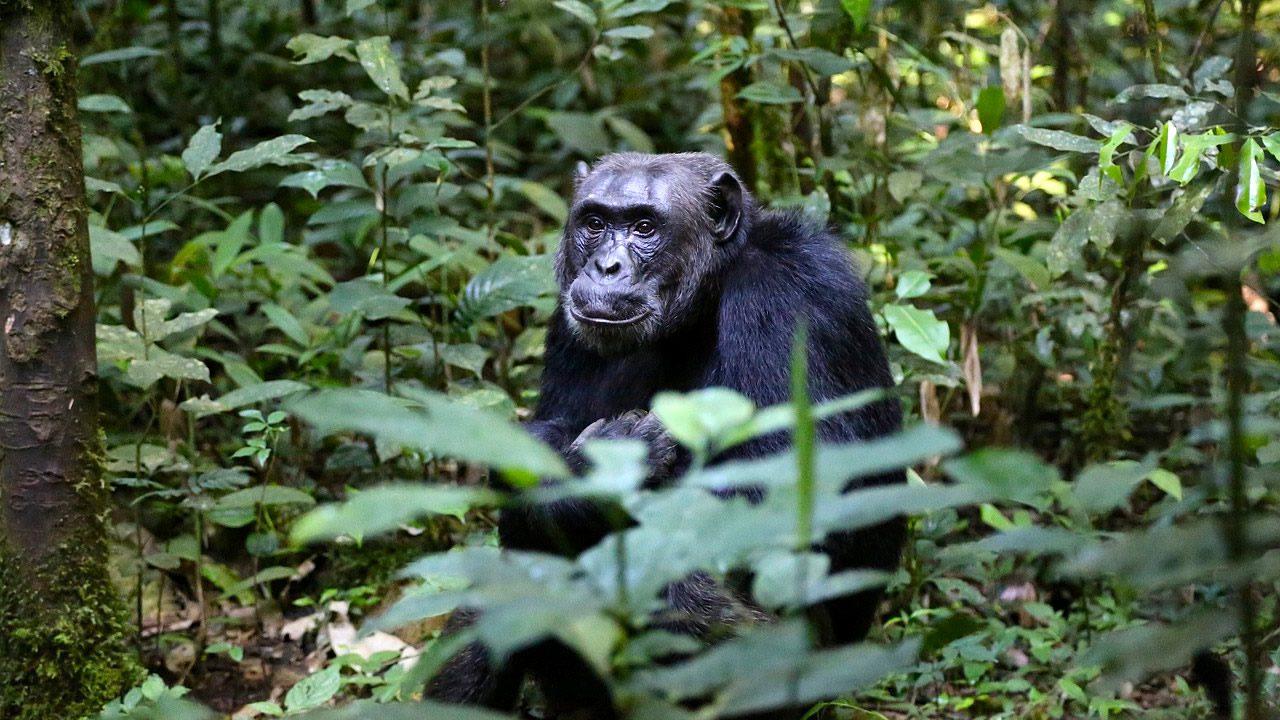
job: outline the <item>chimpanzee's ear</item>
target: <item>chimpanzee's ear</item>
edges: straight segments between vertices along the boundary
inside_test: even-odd
[[[744,190],[739,180],[732,172],[722,171],[712,178],[708,212],[717,242],[725,242],[735,237],[742,222],[744,210]]]
[[[580,161],[576,164],[575,173],[575,184],[579,184],[586,178],[590,171],[589,165],[585,161]]]

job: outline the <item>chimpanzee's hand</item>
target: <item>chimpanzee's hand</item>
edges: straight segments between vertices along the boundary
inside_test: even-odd
[[[659,420],[653,413],[639,410],[632,410],[611,419],[600,419],[585,428],[571,444],[567,454],[576,469],[581,469],[582,461],[581,447],[589,439],[631,439],[644,441],[649,447],[648,463],[650,471],[645,484],[651,487],[659,485],[671,478],[677,461],[677,445],[673,438],[664,430]]]

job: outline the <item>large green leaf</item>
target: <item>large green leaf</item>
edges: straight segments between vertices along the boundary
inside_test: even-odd
[[[293,62],[301,65],[317,63],[336,55],[350,60],[355,58],[350,51],[353,42],[347,38],[336,36],[324,37],[309,33],[303,33],[290,39],[285,46],[300,57]]]
[[[580,0],[555,0],[552,4],[556,7],[572,15],[584,23],[589,26],[595,26],[598,21],[595,13],[590,6]]]
[[[1266,187],[1261,175],[1259,164],[1261,153],[1258,143],[1250,137],[1243,145],[1241,150],[1236,191],[1236,207],[1241,214],[1252,221],[1262,224],[1265,220],[1260,211],[1266,204]]]
[[[515,308],[530,305],[539,300],[553,295],[556,291],[550,255],[522,256],[507,255],[501,258],[472,278],[462,293],[457,311],[460,322],[470,324],[482,318],[491,317]]]
[[[1092,154],[1099,153],[1103,144],[1096,140],[1063,131],[1019,125],[1014,127],[1017,132],[1030,142],[1063,151]]]
[[[376,487],[361,491],[343,503],[323,505],[294,522],[291,535],[294,542],[303,543],[331,539],[344,535],[359,537],[369,537],[385,533],[420,517],[431,515],[446,515],[459,517],[474,505],[491,505],[497,503],[498,495],[485,489],[418,484],[396,484]],[[240,492],[252,499],[256,488],[249,488]]]
[[[262,142],[251,148],[234,153],[226,160],[211,167],[206,176],[212,176],[225,172],[242,172],[268,165],[291,165],[305,161],[291,153],[299,147],[312,142],[310,138],[300,135],[286,135]]]
[[[752,102],[764,104],[789,104],[802,102],[804,99],[799,90],[791,86],[772,81],[757,81],[743,88],[738,94],[738,98]]]
[[[499,468],[518,478],[568,476],[568,469],[559,455],[518,427],[496,416],[467,406],[437,394],[420,391],[410,393],[411,400],[395,398],[380,393],[352,389],[325,391],[290,403],[290,411],[316,426],[320,432],[352,431],[368,434],[382,441]]]
[[[402,79],[399,65],[391,50],[390,38],[383,36],[377,36],[360,41],[356,47],[356,53],[361,65],[375,85],[386,94],[407,101],[409,100],[409,90]]]
[[[946,364],[945,355],[949,346],[950,337],[948,324],[936,318],[932,311],[922,310],[909,305],[891,304],[882,309],[885,319],[894,331],[895,335],[904,348],[921,357],[940,364]]]
[[[220,154],[222,145],[222,136],[217,127],[219,123],[202,126],[195,134],[182,154],[183,161],[189,172],[194,178],[199,179],[206,173]]]

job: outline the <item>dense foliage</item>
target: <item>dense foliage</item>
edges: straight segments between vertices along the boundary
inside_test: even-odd
[[[578,0],[445,3],[387,0],[83,0],[82,95],[108,468],[115,484],[119,582],[135,607],[139,647],[156,673],[107,709],[105,717],[198,717],[183,691],[222,711],[273,716],[344,704],[329,717],[418,717],[422,684],[458,644],[478,635],[501,654],[550,633],[575,649],[610,682],[627,714],[708,717],[819,701],[835,717],[1187,717],[1212,705],[1185,678],[1195,655],[1198,681],[1219,689],[1224,658],[1248,718],[1279,693],[1280,332],[1276,328],[1280,248],[1270,227],[1280,148],[1274,16],[1260,18],[1257,0],[1075,3],[828,0]],[[554,491],[616,498],[639,522],[574,560],[495,551],[492,513],[540,477],[564,477],[564,463],[517,428],[535,398],[546,318],[556,299],[550,266],[576,162],[618,149],[723,153],[768,205],[800,207],[845,235],[866,274],[910,424],[901,436],[861,446],[808,446],[751,463],[709,464],[716,452],[772,428],[807,428],[831,406],[759,408],[726,391],[659,397],[654,410],[698,461],[675,487],[641,490],[643,452],[625,442],[590,446],[594,470]],[[710,648],[648,627],[659,589],[697,569],[743,580],[779,622],[746,628]],[[899,513],[911,514],[911,541],[898,574],[830,573],[808,543],[828,530],[863,527]],[[814,651],[808,644],[802,609],[832,593],[888,582],[882,627],[867,645]],[[911,485],[838,495],[846,477],[911,466]],[[439,639],[440,618],[458,604],[486,610],[471,632]],[[716,501],[703,487],[765,484],[766,502]]]

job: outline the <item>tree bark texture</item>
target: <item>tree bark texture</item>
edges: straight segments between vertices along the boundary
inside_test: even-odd
[[[79,126],[76,110],[76,61],[68,48],[72,8],[71,0],[0,0],[0,718],[78,717],[93,713],[134,681],[136,665],[124,642],[121,605],[108,577],[106,535],[107,492],[101,475],[96,403],[95,319]]]

